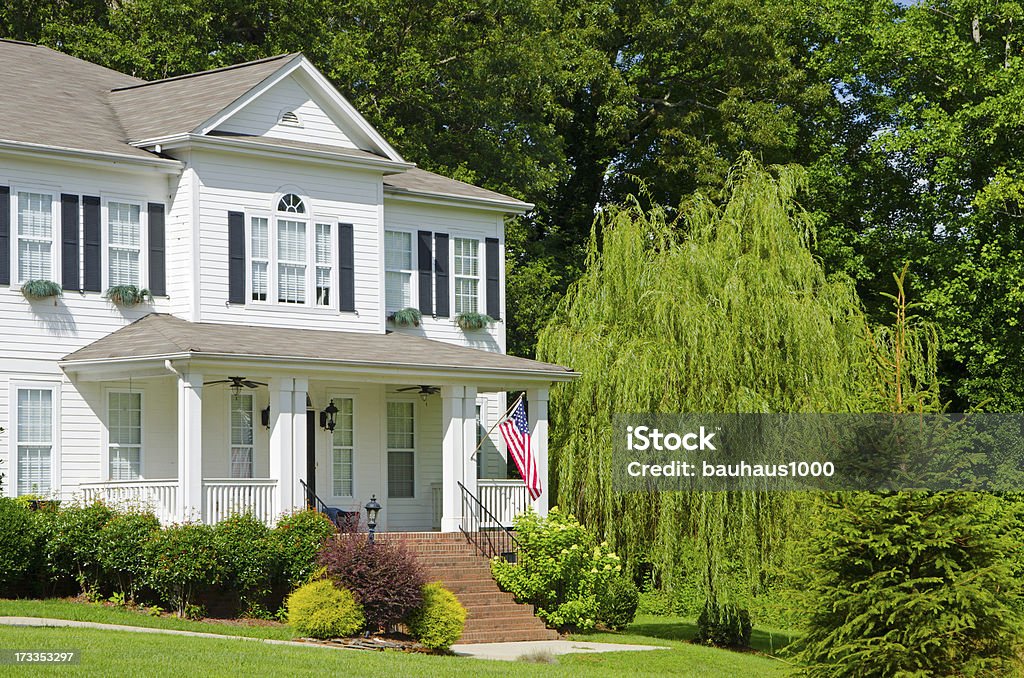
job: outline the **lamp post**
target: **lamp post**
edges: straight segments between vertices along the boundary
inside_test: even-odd
[[[376,499],[375,494],[374,494],[364,508],[366,509],[367,515],[367,522],[369,533],[369,543],[372,544],[374,543],[375,530],[377,525],[377,516],[382,507]]]

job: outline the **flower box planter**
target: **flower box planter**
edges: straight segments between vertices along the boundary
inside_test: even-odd
[[[134,285],[118,285],[110,288],[104,293],[105,298],[118,305],[128,307],[132,307],[147,301],[152,301],[152,295],[148,289],[140,289]]]
[[[485,329],[497,321],[486,314],[478,313],[463,313],[456,316],[455,322],[465,332]]]
[[[421,313],[417,308],[407,307],[394,312],[387,318],[397,327],[419,327],[422,318]]]
[[[41,300],[51,298],[56,298],[62,296],[62,289],[60,285],[52,281],[42,279],[26,281],[21,288],[21,292],[26,299],[33,300]]]

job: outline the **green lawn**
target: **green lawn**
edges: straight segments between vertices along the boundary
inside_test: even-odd
[[[228,640],[153,635],[88,629],[30,628],[0,627],[0,648],[30,650],[76,650],[82,652],[82,664],[71,667],[18,667],[16,676],[71,675],[96,676],[123,675],[171,676],[236,676],[245,674],[316,676],[339,674],[360,676],[403,675],[436,676],[620,676],[625,675],[728,676],[741,675],[755,678],[786,675],[790,667],[785,662],[761,654],[732,652],[693,645],[685,641],[694,633],[690,620],[641,616],[627,632],[578,634],[573,639],[667,646],[669,650],[558,656],[556,664],[511,663],[458,658],[269,645]],[[279,638],[291,637],[287,630],[279,627],[244,627],[152,617],[128,611],[64,601],[5,601],[0,601],[0,616],[49,616],[90,621]],[[761,652],[782,646],[790,638],[786,633],[757,630],[753,642]]]

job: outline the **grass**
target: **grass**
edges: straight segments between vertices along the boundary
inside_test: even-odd
[[[661,676],[785,676],[791,668],[785,662],[756,652],[733,652],[686,643],[695,630],[692,620],[641,616],[625,633],[578,633],[573,640],[660,645],[669,650],[562,655],[552,664],[529,662],[502,662],[451,657],[368,652],[260,644],[230,640],[154,635],[91,629],[0,627],[0,648],[27,650],[76,650],[82,653],[82,664],[72,667],[18,667],[18,676],[55,675],[108,676],[113,675],[182,676],[236,676],[249,674],[311,676],[342,674],[357,676],[404,675],[433,676]],[[0,601],[0,616],[48,616],[79,620],[284,639],[292,636],[285,627],[245,627],[149,616],[126,610],[65,601],[4,601]],[[766,653],[787,643],[791,634],[758,629],[752,638],[757,650]]]

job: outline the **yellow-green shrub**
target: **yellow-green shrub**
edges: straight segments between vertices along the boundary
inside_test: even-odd
[[[288,623],[303,636],[322,639],[349,636],[355,634],[364,626],[365,620],[362,608],[355,600],[351,592],[346,589],[338,588],[328,580],[318,580],[304,585],[290,594],[286,602]]]
[[[408,626],[412,634],[425,646],[432,649],[447,649],[461,636],[466,620],[466,611],[453,593],[442,586],[440,582],[427,583],[423,588],[423,604],[413,612],[408,622]]]

